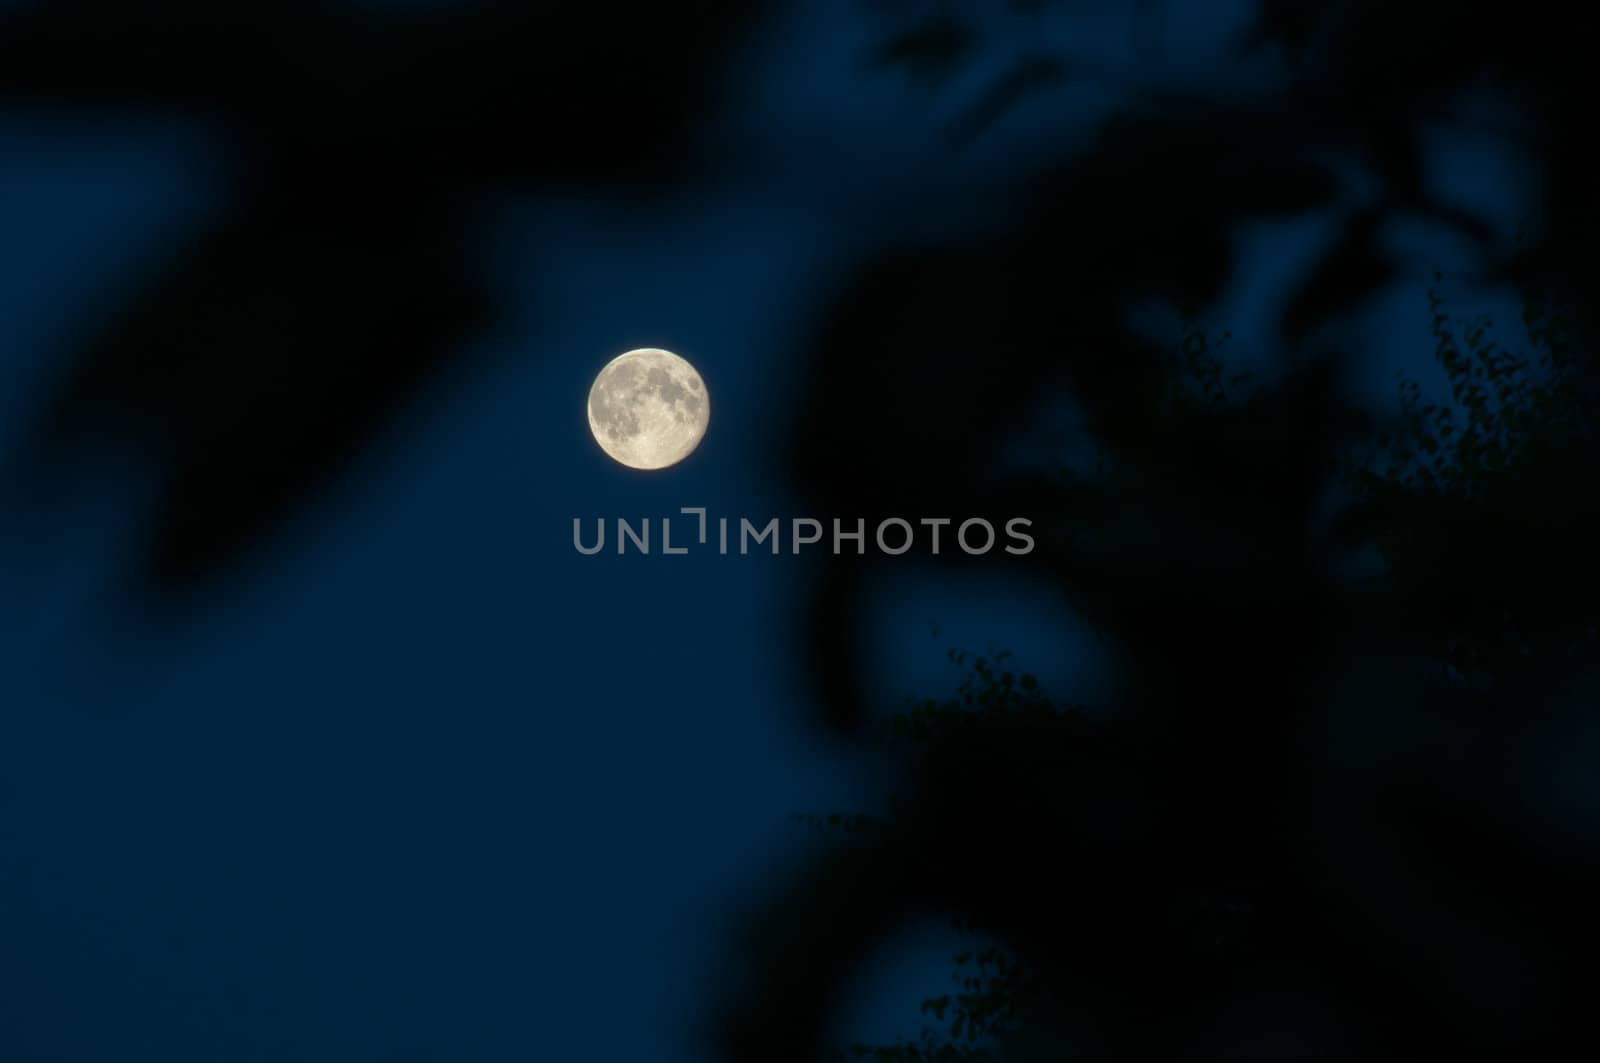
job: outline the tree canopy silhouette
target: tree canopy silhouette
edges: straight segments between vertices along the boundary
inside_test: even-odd
[[[484,211],[500,193],[584,189],[589,195],[644,200],[665,193],[709,150],[700,127],[720,98],[722,68],[762,12],[761,5],[702,0],[667,7],[535,5],[494,0],[423,14],[381,14],[331,0],[219,5],[192,0],[143,6],[102,0],[59,0],[0,18],[0,107],[32,109],[65,121],[104,113],[151,112],[190,119],[215,136],[231,187],[219,215],[174,254],[162,273],[72,356],[11,473],[38,486],[61,474],[63,453],[86,440],[155,455],[160,493],[138,579],[141,596],[182,593],[212,578],[309,503],[399,410],[421,400],[501,313],[481,269]]]
[[[1567,514],[1566,500],[1557,496],[1535,507],[1521,485],[1557,472],[1587,438],[1590,413],[1568,370],[1574,358],[1571,318],[1533,291],[1523,295],[1522,349],[1487,319],[1456,323],[1437,288],[1429,293],[1436,358],[1447,373],[1453,401],[1423,403],[1418,382],[1402,378],[1402,422],[1349,457],[1352,494],[1384,521],[1372,534],[1385,562],[1381,578],[1394,602],[1435,601],[1446,586],[1466,581],[1480,593],[1450,596],[1455,608],[1412,621],[1433,634],[1423,652],[1448,669],[1463,707],[1521,670],[1527,658],[1554,654],[1559,664],[1593,650],[1597,620],[1591,596],[1570,597],[1529,569],[1588,554],[1586,535],[1507,547],[1504,526],[1508,520],[1531,531]],[[921,1011],[938,1024],[914,1040],[882,1045],[852,1045],[840,1058],[867,1058],[879,1063],[915,1063],[991,1059],[1001,1038],[1018,1036],[1020,1019],[1038,1002],[1031,968],[980,932],[968,912],[956,912],[952,922],[968,943],[952,957],[957,993],[929,996]],[[1033,735],[1069,734],[1074,745],[1094,750],[1094,733],[1116,727],[1113,721],[1091,719],[1093,710],[1050,700],[1031,675],[1014,673],[1003,655],[975,659],[955,698],[926,701],[890,719],[891,734],[922,749],[948,743],[959,747],[994,731],[1027,726]],[[1240,401],[1244,375],[1228,377],[1209,337],[1191,328],[1171,364],[1173,405],[1205,410]],[[1223,897],[1189,913],[1194,933],[1208,934],[1219,952],[1239,947],[1249,905],[1242,897]],[[837,815],[804,818],[844,846],[893,843],[895,818]],[[1484,551],[1497,560],[1484,577],[1463,578]],[[1467,796],[1470,780],[1461,777],[1457,799]],[[1063,759],[1060,770],[1076,771],[1076,765]]]
[[[800,409],[785,471],[811,510],[873,519],[913,513],[1028,514],[1048,533],[1028,558],[993,558],[1052,589],[1099,629],[1119,665],[1115,702],[1094,713],[1039,711],[1023,680],[981,670],[976,717],[927,716],[893,819],[789,881],[751,934],[748,966],[716,1034],[725,1057],[769,1062],[822,1056],[845,976],[871,945],[916,912],[952,912],[1002,943],[1028,980],[1008,997],[1003,1053],[1016,1058],[1436,1060],[1594,1054],[1583,966],[1597,942],[1595,841],[1539,795],[1536,754],[1572,715],[1591,714],[1597,476],[1594,437],[1597,212],[1588,105],[1593,46],[1556,5],[1350,1],[1321,6],[1266,0],[1239,57],[1277,57],[1281,92],[1136,92],[1090,143],[1006,190],[1014,216],[995,231],[874,256],[814,324]],[[315,0],[255,5],[54,0],[0,22],[0,104],[70,116],[127,108],[188,116],[219,137],[236,186],[223,211],[121,315],[74,355],[15,472],[48,482],[63,451],[81,437],[151,444],[163,473],[143,587],[168,594],[205,581],[309,501],[395,411],[418,397],[498,310],[469,253],[486,195],[530,188],[648,197],[707,147],[694,134],[715,97],[719,65],[761,11],[725,0],[647,8],[490,2],[431,16],[385,17]],[[1435,336],[1462,412],[1431,408],[1415,393],[1395,430],[1402,449],[1335,519],[1328,514],[1369,421],[1345,389],[1346,318],[1400,276],[1393,223],[1419,218],[1452,228],[1483,255],[1483,280],[1545,287],[1528,320],[1541,366],[1440,315]],[[1239,223],[1318,212],[1337,218],[1340,234],[1283,304],[1277,375],[1238,401],[1174,401],[1172,352],[1137,325],[1149,304],[1212,305],[1236,274]],[[1440,196],[1425,163],[1429,124],[1455,118],[1474,91],[1501,95],[1535,174],[1537,211],[1524,249],[1496,247],[1483,220]],[[831,558],[817,575],[807,626],[820,722],[840,738],[864,738],[867,713],[861,602],[875,559]],[[938,79],[977,54],[985,38],[959,4],[928,13],[891,4],[877,60]],[[1071,403],[1110,471],[1004,471],[996,455],[1028,413]],[[1075,63],[1034,49],[1003,70],[949,129],[952,147],[974,143],[1017,103],[1072,81]],[[1352,551],[1375,543],[1388,576],[1354,586],[1345,574]],[[983,983],[953,1014],[1000,1034]],[[894,441],[918,438],[922,460],[908,464]]]
[[[875,412],[796,423],[791,476],[816,509],[884,516],[911,511],[1027,512],[1048,527],[1034,556],[1006,561],[1059,594],[1100,632],[1121,684],[1097,714],[992,714],[917,746],[893,815],[783,885],[751,932],[749,978],[729,1002],[718,1037],[726,1059],[822,1059],[847,975],[884,936],[918,913],[953,913],[1002,942],[1030,979],[1007,1007],[1015,1030],[997,1045],[1007,1059],[1407,1059],[1552,1056],[1560,1044],[1592,1045],[1580,966],[1597,939],[1591,899],[1600,873],[1590,822],[1552,811],[1537,752],[1593,713],[1594,379],[1594,206],[1577,191],[1584,123],[1572,92],[1590,78],[1586,46],[1553,11],[1352,2],[1316,10],[1269,2],[1244,47],[1282,58],[1287,87],[1275,98],[1136,96],[1095,142],[1016,194],[1016,222],[990,234],[868,262],[816,330],[811,388]],[[1425,216],[1477,242],[1482,281],[1543,288],[1529,319],[1543,368],[1439,317],[1434,334],[1461,408],[1447,416],[1411,391],[1399,425],[1383,425],[1350,399],[1342,374],[1355,335],[1339,325],[1401,275],[1393,223]],[[1211,306],[1238,266],[1231,235],[1241,220],[1316,210],[1340,217],[1340,235],[1283,304],[1274,378],[1233,402],[1171,402],[1172,358],[1137,325],[1151,302]],[[1483,220],[1445,201],[1426,171],[1426,130],[1483,89],[1509,97],[1515,135],[1538,173],[1537,215],[1522,248],[1496,246]],[[820,721],[843,738],[870,740],[859,604],[874,575],[870,559],[820,572],[811,625]],[[1018,473],[996,458],[1010,430],[1036,406],[1069,402],[1113,472]],[[946,24],[885,46],[893,59],[932,50],[934,69],[968,55],[966,38]],[[1351,483],[1348,454],[1389,430],[1394,461]],[[930,433],[931,462],[908,465],[883,441]],[[915,353],[921,394],[908,406],[898,365]],[[1380,551],[1380,577],[1352,579],[1362,548]],[[993,1012],[981,990],[965,1014],[982,1025]],[[958,1059],[958,1045],[898,1047]],[[1358,197],[1343,181],[1352,169],[1369,181]]]

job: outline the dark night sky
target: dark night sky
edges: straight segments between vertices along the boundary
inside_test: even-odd
[[[1104,72],[1092,86],[1031,104],[963,159],[929,138],[938,116],[981,81],[982,71],[930,95],[857,65],[864,30],[852,4],[810,4],[752,55],[724,130],[749,166],[708,176],[671,207],[645,215],[575,200],[485,204],[485,264],[517,313],[485,343],[489,356],[379,441],[327,501],[191,613],[186,629],[159,637],[118,626],[101,605],[139,502],[136,459],[106,468],[64,507],[49,543],[4,538],[0,577],[0,1059],[22,1061],[690,1059],[705,987],[717,985],[725,920],[804,844],[788,814],[860,807],[874,791],[858,764],[808,733],[794,607],[814,558],[576,556],[571,518],[660,516],[694,504],[731,517],[801,516],[772,473],[807,319],[858,256],[889,240],[981,223],[1004,208],[1005,181],[1066,135],[1087,130],[1139,75],[1133,24],[1111,7],[1060,33]],[[172,237],[203,217],[222,185],[205,131],[150,119],[62,127],[38,115],[0,112],[0,443],[9,444],[52,357],[138,282]],[[1024,587],[920,579],[910,566],[877,606],[885,702],[950,689],[946,647],[1009,647],[1059,694],[1093,695],[1094,641]],[[587,436],[582,401],[594,372],[615,353],[641,344],[671,347],[697,364],[714,396],[710,435],[689,462],[657,475],[609,464]],[[1215,317],[1248,362],[1275,296],[1332,230],[1317,220],[1244,233],[1255,266]],[[1421,280],[1433,264],[1468,264],[1423,231],[1394,234],[1415,249],[1416,279],[1365,320],[1373,393],[1387,395],[1398,366],[1431,376]],[[871,986],[856,1033],[912,1032],[918,993],[945,984],[936,942],[916,941]],[[1518,173],[1492,143],[1441,137],[1437,178],[1512,225]],[[1245,12],[1197,3],[1165,42],[1167,70],[1196,70]]]

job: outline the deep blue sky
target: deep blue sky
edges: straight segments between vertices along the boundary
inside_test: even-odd
[[[1003,32],[987,63],[934,95],[858,65],[867,27],[854,5],[811,3],[753,47],[724,127],[750,165],[695,184],[684,198],[647,215],[575,200],[486,203],[485,260],[515,314],[485,345],[492,356],[375,444],[334,496],[193,613],[188,628],[160,637],[119,627],[101,604],[141,498],[131,469],[107,465],[62,510],[49,543],[5,541],[0,588],[0,1059],[22,1061],[697,1059],[692,1025],[721,975],[725,921],[803,850],[789,813],[854,808],[873,798],[860,764],[811,736],[793,611],[809,571],[807,558],[576,556],[572,517],[655,516],[694,504],[731,516],[799,515],[774,478],[774,450],[804,358],[802,326],[862,254],[913,232],[983,225],[1005,176],[1095,125],[1124,88],[1155,70],[1132,49],[1134,25],[1111,7],[1051,31],[1102,71],[1090,84],[1028,106],[966,157],[946,156],[931,131],[1009,53]],[[0,446],[13,445],[22,413],[58,357],[211,207],[225,184],[205,131],[155,119],[63,126],[35,115],[0,112]],[[933,585],[910,571],[875,607],[885,709],[914,694],[945,694],[958,676],[941,659],[946,647],[1008,647],[1061,694],[1091,695],[1097,678],[1093,639],[1025,588],[952,580]],[[611,465],[588,439],[582,405],[592,375],[615,353],[641,344],[673,348],[696,363],[713,394],[713,422],[702,448],[682,466],[650,476]],[[1268,347],[1271,301],[1334,232],[1335,217],[1240,233],[1254,263],[1216,317],[1244,362]],[[915,1030],[911,1001],[945,983],[935,943],[921,939],[866,978],[856,1034]],[[1366,320],[1373,394],[1386,394],[1397,366],[1429,376],[1425,307],[1414,283]],[[1509,229],[1519,173],[1491,143],[1440,135],[1436,172],[1465,203],[1490,205]],[[1246,8],[1193,3],[1161,52],[1169,77],[1199,70]],[[1457,250],[1421,230],[1404,234],[1420,280],[1434,263],[1465,266]]]

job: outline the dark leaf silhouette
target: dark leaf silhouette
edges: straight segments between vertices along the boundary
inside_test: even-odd
[[[1510,18],[1490,4],[1393,6],[1358,1],[1322,9],[1267,3],[1254,32],[1292,71],[1281,97],[1231,109],[1196,99],[1139,100],[1080,154],[1010,193],[1019,221],[1000,234],[869,261],[815,332],[812,398],[847,396],[840,417],[796,423],[790,468],[796,487],[821,512],[1026,511],[1045,529],[1037,553],[1010,562],[1093,624],[1119,682],[1095,714],[1027,728],[962,704],[974,723],[946,733],[918,722],[919,751],[885,768],[900,784],[893,817],[780,887],[750,940],[749,976],[725,1011],[719,1040],[726,1059],[820,1059],[847,975],[874,944],[920,913],[950,914],[995,936],[1034,977],[1016,997],[1014,1033],[983,1049],[1019,1059],[1494,1059],[1593,1044],[1579,964],[1600,937],[1588,898],[1598,873],[1592,817],[1537,812],[1536,736],[1593,714],[1594,480],[1596,207],[1583,190],[1581,87],[1593,78],[1582,36],[1545,4]],[[1337,329],[1397,278],[1384,227],[1404,213],[1440,219],[1479,241],[1489,275],[1538,279],[1570,316],[1570,327],[1531,326],[1571,354],[1558,389],[1450,322],[1437,354],[1460,390],[1449,431],[1419,399],[1393,425],[1351,406]],[[1154,300],[1209,307],[1236,269],[1231,236],[1240,220],[1327,207],[1335,198],[1324,162],[1365,172],[1376,195],[1345,217],[1333,246],[1285,308],[1277,380],[1236,398],[1173,398],[1181,357],[1129,328],[1129,309]],[[1496,261],[1485,220],[1434,198],[1422,131],[1487,74],[1534,117],[1518,131],[1542,183],[1524,252]],[[813,603],[821,720],[866,742],[868,657],[850,648],[863,586],[884,575],[872,557],[830,572]],[[1036,406],[1069,400],[1082,411],[1083,444],[1103,456],[1096,473],[1020,476],[996,459],[999,441]],[[1352,484],[1348,457],[1385,431],[1381,465]],[[1352,544],[1382,556],[1375,576],[1343,575]],[[926,438],[931,470],[884,444]],[[940,1058],[914,1044],[882,1058]],[[1327,519],[1328,498],[1348,499],[1341,520]]]
[[[948,16],[934,16],[878,45],[871,54],[874,64],[882,66],[898,66],[925,80],[946,76],[958,65],[972,54],[978,42],[976,31],[966,23]]]
[[[213,230],[181,250],[166,277],[75,359],[19,473],[49,477],[58,446],[80,437],[115,446],[153,440],[165,468],[141,585],[159,593],[184,591],[215,575],[307,502],[397,411],[420,400],[499,311],[475,278],[482,205],[499,192],[561,190],[582,183],[603,197],[651,197],[667,188],[694,151],[696,122],[714,104],[718,60],[737,46],[759,7],[711,1],[621,13],[608,5],[553,8],[494,2],[428,15],[386,17],[333,3],[128,5],[97,0],[64,0],[6,18],[0,37],[0,104],[44,107],[60,117],[133,107],[190,115],[217,133],[236,186]]]
[[[1038,54],[1019,59],[986,90],[946,131],[952,143],[959,146],[969,143],[984,133],[1003,115],[1009,112],[1026,99],[1061,84],[1071,75],[1072,66],[1057,55]]]
[[[1286,307],[1281,323],[1284,334],[1291,342],[1300,340],[1311,330],[1355,309],[1365,300],[1383,290],[1394,278],[1397,269],[1379,240],[1383,215],[1376,211],[1364,211],[1348,223],[1342,236],[1323,258]]]
[[[489,317],[489,297],[470,280],[458,241],[461,221],[451,207],[429,204],[423,190],[404,187],[333,194],[325,180],[261,191],[226,224],[196,241],[168,276],[85,354],[41,424],[42,453],[69,452],[72,440],[114,427],[164,459],[162,502],[155,515],[148,574],[157,587],[187,587],[230,559],[309,497],[434,376],[442,353],[455,349]]]

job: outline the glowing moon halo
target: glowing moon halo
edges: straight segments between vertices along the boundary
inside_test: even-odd
[[[661,469],[680,462],[697,448],[709,423],[709,394],[701,377],[689,362],[668,350],[640,347],[617,356],[599,372],[590,390],[587,404],[588,420],[594,438],[606,454],[623,465],[640,470]]]

